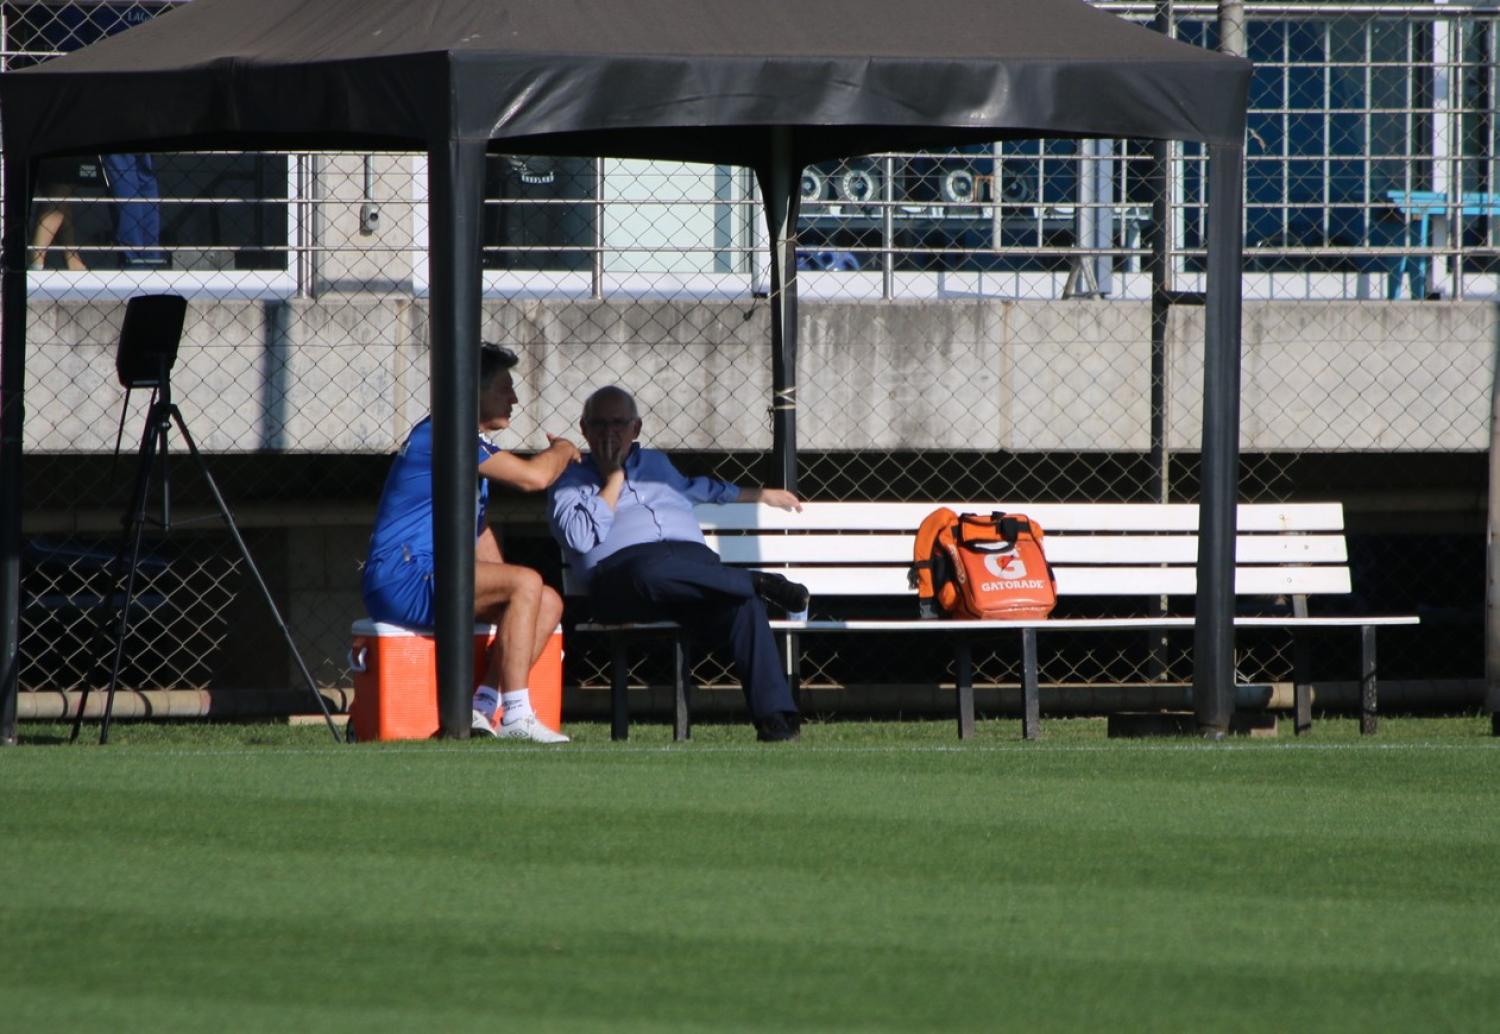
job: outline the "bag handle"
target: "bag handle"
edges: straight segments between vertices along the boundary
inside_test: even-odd
[[[1030,532],[1030,522],[1024,517],[1009,516],[999,511],[994,511],[987,519],[971,513],[960,514],[955,531],[955,541],[961,547],[965,545],[964,528],[966,523],[989,523],[998,529],[1005,546],[1004,551],[1013,550],[1022,532]]]

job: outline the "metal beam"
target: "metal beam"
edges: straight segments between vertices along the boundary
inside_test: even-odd
[[[800,165],[793,151],[791,130],[784,127],[772,127],[768,165],[756,170],[762,193],[769,237],[770,277],[769,294],[772,358],[773,481],[779,486],[796,492],[797,325],[796,226],[800,204]]]
[[[1199,541],[1193,685],[1195,714],[1201,731],[1215,736],[1227,733],[1235,708],[1233,645],[1235,531],[1239,453],[1240,366],[1242,284],[1240,266],[1242,239],[1243,146],[1214,145],[1210,147],[1207,285]]]
[[[0,248],[0,345],[0,747],[17,743],[17,706],[21,596],[20,579],[21,567],[22,479],[27,300],[27,231],[34,164],[8,150],[4,158],[4,236]]]
[[[440,737],[464,739],[469,735],[474,666],[473,650],[476,452],[478,357],[481,299],[480,236],[485,140],[449,138],[434,144],[428,153],[432,187],[429,200],[431,291],[430,339],[434,533],[436,665]]]
[[[1488,472],[1489,476],[1486,537],[1487,559],[1485,657],[1485,674],[1487,686],[1485,706],[1492,716],[1492,733],[1500,736],[1500,375],[1492,374],[1489,456]],[[1500,353],[1496,353],[1496,369],[1500,371]]]

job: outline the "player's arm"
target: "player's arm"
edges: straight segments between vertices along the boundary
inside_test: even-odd
[[[518,491],[529,492],[539,491],[548,487],[558,478],[571,462],[575,462],[580,456],[578,449],[569,440],[552,437],[548,448],[531,456],[524,457],[508,452],[498,452],[479,464],[478,471],[484,477]]]

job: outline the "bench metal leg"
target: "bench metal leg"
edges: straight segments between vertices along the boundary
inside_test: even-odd
[[[1039,693],[1039,679],[1036,640],[1036,628],[1024,628],[1022,632],[1023,660],[1023,738],[1027,740],[1035,740],[1040,738]]]
[[[610,639],[612,658],[611,701],[612,708],[611,727],[611,740],[622,741],[627,739],[629,722],[627,686],[628,668],[628,659],[624,637],[618,634],[611,634]]]
[[[793,633],[788,633],[785,637],[785,670],[792,699],[800,711],[804,708],[804,703],[800,678],[800,637]]]
[[[960,739],[971,739],[975,731],[975,720],[972,675],[972,659],[970,642],[960,638],[955,644],[955,668],[958,705],[958,735]]]
[[[1375,626],[1361,626],[1361,662],[1360,729],[1361,735],[1374,735],[1377,731],[1377,679],[1376,630]]]
[[[685,637],[681,632],[673,636],[674,666],[674,728],[673,737],[675,741],[687,741],[691,735],[690,716],[691,662]]]
[[[1310,731],[1312,723],[1311,712],[1311,685],[1299,678],[1294,684],[1294,735],[1300,735]]]
[[[1154,683],[1167,681],[1170,664],[1170,643],[1168,629],[1151,629],[1147,633],[1147,681]],[[1169,614],[1168,597],[1160,596],[1150,598],[1149,614],[1153,617],[1164,617]]]
[[[1310,731],[1312,723],[1311,710],[1311,654],[1306,636],[1293,633],[1294,735],[1300,735]],[[1299,594],[1293,597],[1293,613],[1295,617],[1304,618],[1308,616],[1306,596]]]

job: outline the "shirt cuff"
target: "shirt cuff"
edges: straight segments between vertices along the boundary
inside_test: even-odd
[[[615,512],[602,499],[598,489],[591,488],[575,503],[575,519],[573,525],[577,532],[589,531],[592,541],[570,541],[570,545],[582,553],[588,552],[604,542],[612,528]]]

